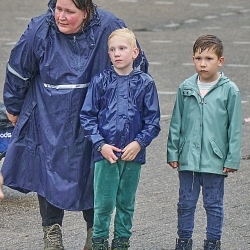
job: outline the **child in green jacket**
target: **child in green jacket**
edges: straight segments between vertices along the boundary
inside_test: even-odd
[[[192,237],[194,226],[194,219],[195,211],[200,191],[202,186],[203,203],[207,216],[206,239],[204,242],[204,250],[221,250],[221,244],[222,228],[224,215],[223,210],[224,181],[227,174],[237,171],[239,167],[241,155],[241,101],[239,89],[231,80],[217,70],[224,64],[223,49],[223,45],[220,39],[212,35],[206,35],[198,38],[194,44],[193,49],[193,61],[197,73],[184,81],[179,87],[174,108],[170,125],[167,146],[167,162],[174,169],[178,169],[180,185],[179,190],[178,215],[178,238],[176,241],[176,250],[188,250],[192,249]]]

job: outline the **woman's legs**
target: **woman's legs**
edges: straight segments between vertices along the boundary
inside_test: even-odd
[[[54,249],[59,249],[63,250],[64,249],[62,237],[62,229],[61,229],[63,217],[64,217],[64,210],[58,208],[49,203],[45,198],[39,195],[38,196],[39,205],[40,209],[40,213],[42,218],[42,223],[44,235],[44,248],[45,250]]]
[[[39,206],[40,208],[40,212],[42,219],[42,226],[50,226],[55,224],[59,224],[61,227],[64,215],[64,210],[61,209],[54,206],[47,201],[46,198],[42,197],[43,196],[38,195]]]

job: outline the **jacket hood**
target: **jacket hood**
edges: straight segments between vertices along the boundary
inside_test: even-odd
[[[198,73],[197,73],[193,75],[184,82],[184,84],[189,84],[193,86],[198,86],[196,85],[198,77]],[[225,76],[223,72],[218,72],[222,75],[221,76],[217,84],[217,87],[222,85],[228,82],[230,82],[230,79],[229,78]]]
[[[56,4],[56,0],[50,0],[48,3],[48,7],[53,10],[54,9]]]

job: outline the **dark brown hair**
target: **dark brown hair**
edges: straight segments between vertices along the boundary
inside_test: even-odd
[[[88,23],[91,17],[91,15],[95,10],[96,6],[93,2],[92,0],[72,0],[72,1],[78,9],[82,10],[87,12],[87,17],[85,22]]]
[[[215,53],[218,57],[219,58],[223,56],[223,45],[221,40],[217,37],[213,35],[202,35],[204,36],[200,36],[195,42],[193,46],[193,54],[195,54],[197,52],[201,53],[206,49],[214,51]]]

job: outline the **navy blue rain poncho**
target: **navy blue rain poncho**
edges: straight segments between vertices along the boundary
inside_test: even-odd
[[[107,43],[108,37],[112,31],[125,26],[124,22],[110,13],[97,8],[93,14],[91,20],[84,30],[77,33],[67,35],[60,32],[57,27],[54,19],[53,12],[55,5],[54,1],[50,1],[48,13],[32,19],[24,33],[11,52],[6,71],[6,78],[4,88],[4,103],[8,112],[13,115],[20,115],[13,133],[2,168],[2,172],[5,179],[4,184],[12,188],[25,193],[33,191],[46,198],[54,206],[67,210],[85,210],[93,207],[93,196],[92,145],[84,136],[80,123],[79,115],[91,78],[99,72],[110,66]],[[147,72],[148,63],[142,51],[135,62],[135,66]]]

